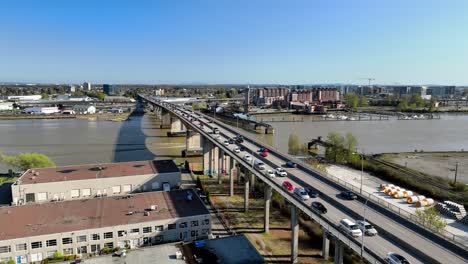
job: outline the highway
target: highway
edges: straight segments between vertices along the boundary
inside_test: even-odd
[[[467,263],[466,259],[458,255],[414,231],[397,221],[371,208],[366,208],[366,220],[374,225],[379,230],[379,235],[372,237],[364,237],[365,250],[384,258],[387,252],[396,252],[406,257],[412,263]],[[364,206],[362,202],[354,200],[344,200],[338,195],[342,190],[299,168],[284,168],[288,173],[287,179],[296,187],[305,187],[310,186],[320,191],[320,196],[306,201],[301,200],[287,190],[280,190],[282,195],[294,204],[301,203],[299,209],[305,212],[315,220],[321,218],[327,222],[334,223],[336,227],[341,219],[346,218],[356,221],[363,218]],[[200,132],[214,142],[229,155],[235,157],[242,162],[245,154],[252,155],[254,159],[259,159],[267,164],[267,169],[275,169],[284,165],[287,160],[282,156],[272,152],[265,158],[260,156],[258,150],[261,145],[245,136],[245,141],[241,144],[247,149],[238,153],[234,153],[235,144],[223,145],[224,141],[235,136],[242,131],[235,131],[222,123],[209,123],[210,118],[200,114],[195,114],[190,111],[174,105],[164,105],[172,112],[195,130]],[[310,209],[310,203],[315,200],[320,201],[329,210],[326,214],[318,217],[316,213]],[[286,178],[280,177],[271,178],[261,177],[258,170],[255,174],[268,184],[273,183],[276,187],[281,185]],[[217,140],[212,137],[212,125],[219,128],[221,137]],[[190,121],[187,117],[196,115],[199,122],[203,124],[203,128],[198,124]],[[360,245],[362,237],[355,238],[349,238],[354,244]],[[252,171],[256,171],[252,165],[244,162],[239,163],[249,165]],[[359,249],[354,246],[354,250],[359,253]],[[409,244],[400,243],[403,241]]]

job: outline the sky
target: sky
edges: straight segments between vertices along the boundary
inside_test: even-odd
[[[433,84],[468,85],[468,1],[462,0],[394,0],[390,1],[360,0],[180,0],[127,1],[109,0],[92,1],[29,0],[0,0],[0,82],[81,83],[88,80],[94,83],[209,84],[296,84],[341,83],[366,84],[365,78],[375,78],[374,84]]]

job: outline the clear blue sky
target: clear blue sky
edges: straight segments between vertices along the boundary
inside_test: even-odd
[[[302,0],[214,0],[92,1],[6,0],[0,2],[0,81],[57,82],[133,83],[279,83],[289,84],[310,83],[366,83],[361,78],[374,77],[377,83],[451,84],[462,85],[468,84],[468,0],[416,0],[368,1]]]

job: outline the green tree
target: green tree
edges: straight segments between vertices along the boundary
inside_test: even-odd
[[[359,106],[362,107],[368,106],[368,99],[364,96],[362,96],[359,100]]]
[[[358,154],[354,153],[357,147],[358,143],[357,139],[356,138],[352,133],[348,132],[345,137],[345,146],[346,152],[347,158],[346,156],[346,161],[353,161],[357,159],[357,155]]]
[[[55,259],[61,258],[63,255],[59,252],[58,251],[54,253],[53,256]]]
[[[444,218],[442,218],[440,214],[435,207],[429,207],[431,208],[423,209],[424,210],[418,209],[416,211],[416,215],[419,219],[420,221],[424,223],[424,225],[428,225],[437,230],[437,231],[441,231],[445,228],[447,224]]]
[[[401,100],[397,106],[397,110],[399,111],[403,111],[408,109],[409,108],[407,99],[405,98]]]
[[[422,98],[421,95],[417,94],[412,94],[410,98],[409,103],[411,105],[413,105],[413,107],[423,107],[425,106],[425,102]]]
[[[431,112],[435,111],[436,105],[436,100],[433,98],[432,97],[428,103],[428,111]]]
[[[331,132],[327,135],[327,139],[326,142],[328,145],[326,148],[325,155],[326,159],[330,160],[331,161],[339,163],[343,162],[345,158],[344,151],[344,145],[345,141],[342,135],[336,132]]]
[[[46,100],[49,99],[49,94],[47,93],[42,93],[41,95],[42,99]]]
[[[359,99],[357,95],[355,94],[346,94],[345,97],[345,103],[347,106],[348,107],[353,109],[357,107],[359,103]]]
[[[288,153],[293,155],[297,155],[299,152],[299,139],[297,135],[292,133],[289,135],[288,144]]]
[[[17,263],[13,260],[10,260],[6,263],[9,264],[15,264]]]
[[[46,155],[37,153],[22,153],[21,155],[15,156],[0,155],[0,161],[8,165],[16,167],[22,170],[26,170],[28,169],[35,168],[56,167],[55,163],[50,160]]]

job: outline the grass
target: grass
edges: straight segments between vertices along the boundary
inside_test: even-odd
[[[4,183],[10,182],[14,182],[17,178],[17,177],[1,176],[0,177],[0,185],[2,185]]]

